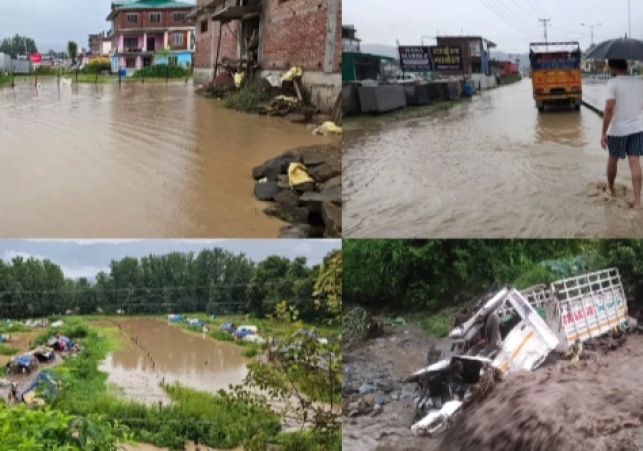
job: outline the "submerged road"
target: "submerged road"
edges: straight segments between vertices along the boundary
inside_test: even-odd
[[[438,111],[421,118],[393,121],[389,118],[346,121],[343,143],[344,199],[344,236],[352,238],[433,237],[455,238],[460,237],[643,237],[643,212],[628,210],[626,199],[631,193],[620,192],[622,198],[607,202],[598,193],[597,184],[605,179],[606,152],[600,147],[601,118],[590,109],[538,112],[532,99],[530,79],[485,92],[446,111]],[[589,83],[584,86],[585,93],[601,102],[605,88],[603,83]],[[624,161],[619,167],[617,183],[630,186],[630,172]]]

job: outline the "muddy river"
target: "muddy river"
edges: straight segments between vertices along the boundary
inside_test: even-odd
[[[239,346],[229,342],[217,341],[198,334],[187,333],[177,326],[173,326],[162,320],[150,318],[134,318],[118,322],[124,338],[130,340],[129,346],[124,349],[111,353],[99,368],[109,374],[108,382],[116,385],[129,398],[149,404],[161,401],[168,402],[168,398],[160,387],[161,382],[168,384],[178,382],[183,386],[203,391],[214,392],[223,389],[227,389],[229,384],[240,384],[247,373],[247,364],[250,360],[243,357]]]
[[[0,227],[3,237],[37,236],[51,238],[70,237],[199,237],[276,237],[282,223],[260,213],[264,205],[254,200],[251,168],[293,147],[331,142],[332,138],[316,137],[304,126],[277,119],[241,114],[221,108],[220,102],[196,96],[192,83],[82,84],[59,89],[55,78],[41,79],[42,89],[36,89],[32,81],[18,80],[16,88],[0,87],[0,212]]]
[[[383,237],[596,237],[643,237],[643,211],[628,211],[626,202],[607,202],[595,193],[597,183],[604,180],[606,153],[600,146],[601,117],[584,107],[579,111],[549,111],[539,115],[532,101],[530,79],[486,92],[449,110],[436,112],[424,118],[401,120],[354,120],[345,122],[343,146],[344,186],[344,236],[354,238]],[[599,102],[603,97],[604,83],[587,83],[583,88],[589,96]],[[618,182],[630,187],[630,169],[624,161],[619,166]]]

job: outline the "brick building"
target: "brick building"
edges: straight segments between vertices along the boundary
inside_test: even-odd
[[[313,101],[322,109],[330,109],[341,89],[341,61],[342,51],[341,0],[197,0],[197,9],[189,16],[196,24],[195,77],[195,83],[202,84],[214,79],[215,68],[224,60],[235,61],[246,58],[248,53],[247,44],[255,34],[258,38],[257,58],[260,67],[259,76],[281,74],[294,66],[302,68],[304,72],[302,80],[305,87],[311,91]]]
[[[496,44],[486,39],[479,36],[437,36],[437,46],[457,46],[461,47],[462,56],[465,74],[469,76],[473,74],[491,74],[489,65],[491,49],[495,48]],[[445,71],[444,74],[449,75],[461,76],[463,71]]]
[[[113,71],[124,69],[130,74],[143,67],[156,64],[176,64],[188,67],[192,65],[193,55],[193,25],[185,19],[193,9],[193,4],[175,0],[113,0],[107,20],[111,23],[110,37],[112,44],[111,62]],[[161,54],[160,51],[167,51],[167,54]]]

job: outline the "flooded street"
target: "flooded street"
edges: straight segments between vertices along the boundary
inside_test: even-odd
[[[643,237],[643,213],[627,210],[625,201],[608,203],[596,193],[596,184],[604,180],[607,154],[600,146],[601,117],[584,107],[579,111],[549,111],[539,115],[532,99],[530,78],[518,83],[485,92],[446,111],[437,111],[423,118],[394,121],[369,118],[347,121],[343,141],[344,191],[344,235],[352,238],[383,237],[503,237]],[[604,83],[593,83],[584,85],[585,93],[602,104]],[[626,162],[621,162],[617,183],[630,186],[630,172]]]
[[[127,397],[145,403],[165,402],[170,401],[159,385],[163,380],[167,385],[177,382],[186,387],[213,393],[222,389],[227,390],[229,384],[240,384],[247,373],[247,364],[250,360],[242,357],[242,348],[232,343],[214,340],[198,334],[191,334],[162,320],[150,318],[131,318],[118,323],[123,334],[131,341],[127,348],[111,353],[98,369],[109,373],[108,382],[116,384]]]
[[[305,126],[278,119],[241,114],[224,109],[219,102],[197,96],[191,83],[82,84],[59,88],[55,78],[41,79],[42,89],[36,90],[32,81],[18,80],[16,88],[0,87],[0,211],[0,229],[5,237],[39,236],[44,238],[83,237],[121,238],[135,236],[197,238],[276,237],[283,223],[260,213],[264,205],[253,198],[252,167],[293,147],[332,142],[332,138],[313,136]]]

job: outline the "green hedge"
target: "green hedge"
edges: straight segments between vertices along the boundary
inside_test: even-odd
[[[149,66],[136,71],[133,75],[134,78],[185,78],[190,74],[190,70],[181,66],[160,64],[158,65]]]

